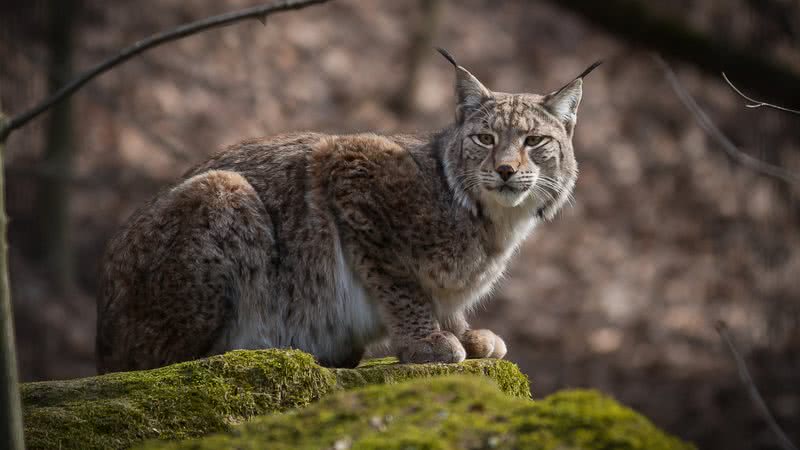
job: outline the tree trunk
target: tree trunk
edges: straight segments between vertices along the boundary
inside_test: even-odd
[[[70,99],[65,99],[53,107],[47,128],[45,153],[42,166],[44,174],[40,179],[37,191],[36,209],[39,220],[37,258],[47,269],[56,289],[66,290],[73,282],[72,259],[69,224],[70,181],[73,170],[72,165],[74,150]],[[48,77],[49,89],[53,93],[69,81],[72,75],[72,31],[76,5],[75,0],[50,0],[48,4],[50,12],[50,31],[49,44],[51,60]]]
[[[5,202],[3,162],[5,138],[0,135],[0,443],[6,442],[8,450],[24,450],[24,445],[21,409],[19,391],[11,299],[8,276],[6,231],[7,227],[7,218],[5,212]],[[0,129],[5,119],[0,111]]]
[[[396,95],[394,105],[400,115],[408,115],[413,112],[419,84],[420,72],[424,61],[431,52],[435,35],[438,29],[443,6],[441,0],[419,0],[416,27],[411,39],[411,43],[408,49],[408,62],[406,74],[402,89]]]

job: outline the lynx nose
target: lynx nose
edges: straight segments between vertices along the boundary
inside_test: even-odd
[[[516,171],[512,166],[503,164],[505,165],[498,166],[495,170],[499,174],[503,181],[507,181]]]

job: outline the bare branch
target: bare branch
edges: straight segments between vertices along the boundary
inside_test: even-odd
[[[792,109],[769,103],[756,100],[746,95],[732,83],[724,72],[721,73],[726,82],[737,94],[751,103],[745,105],[746,107],[751,108],[767,107],[782,111],[800,115],[800,110]]]
[[[796,446],[792,443],[777,423],[767,406],[756,386],[748,370],[744,360],[737,350],[729,333],[727,325],[722,321],[718,321],[716,325],[716,329],[723,341],[727,346],[733,357],[736,364],[740,379],[747,389],[751,399],[758,412],[767,423],[773,432],[779,439],[781,446],[784,450],[798,450]]]
[[[170,30],[158,33],[137,42],[98,64],[71,81],[43,101],[23,113],[13,116],[4,124],[0,123],[0,141],[5,140],[12,131],[21,127],[62,100],[76,91],[86,83],[101,74],[137,55],[156,46],[202,32],[209,29],[216,28],[249,19],[257,19],[263,23],[270,14],[283,11],[299,9],[312,5],[326,2],[329,0],[282,0],[271,4],[258,6],[214,16],[186,24]]]
[[[717,77],[722,69],[736,75],[738,82],[753,89],[761,96],[773,99],[782,99],[789,104],[800,105],[800,73],[790,66],[770,57],[767,52],[754,50],[746,46],[740,46],[712,31],[708,33],[701,32],[688,23],[670,14],[664,14],[663,8],[656,7],[659,2],[643,0],[610,0],[598,1],[576,0],[548,0],[561,9],[570,10],[587,19],[593,25],[599,26],[629,42],[636,42],[637,47],[646,48],[672,58],[679,59]]]
[[[705,112],[682,85],[674,72],[666,62],[660,56],[654,55],[654,59],[661,67],[669,84],[686,108],[691,112],[702,129],[719,144],[726,153],[738,163],[748,168],[764,175],[769,176],[790,184],[800,184],[800,176],[786,169],[767,163],[740,150],[713,122]]]

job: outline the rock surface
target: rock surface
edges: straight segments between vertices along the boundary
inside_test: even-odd
[[[540,401],[532,401],[505,395],[493,384],[479,377],[448,376],[425,380],[414,380],[390,386],[371,386],[335,394],[303,409],[257,418],[227,433],[196,440],[177,442],[152,442],[141,447],[146,450],[290,449],[545,449],[687,450],[693,447],[663,433],[639,414],[594,391],[578,390],[560,392]]]
[[[401,365],[391,358],[368,361],[357,369],[326,369],[316,364],[310,355],[294,350],[233,351],[227,354],[146,371],[119,373],[73,380],[26,383],[22,387],[26,442],[28,449],[123,449],[147,439],[173,440],[190,438],[230,430],[232,426],[258,415],[304,407],[333,392],[369,385],[384,384],[448,374],[473,374],[490,378],[507,395],[530,399],[529,381],[512,362],[493,360],[470,360],[460,364],[442,365]]]

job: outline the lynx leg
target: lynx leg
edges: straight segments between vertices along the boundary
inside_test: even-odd
[[[441,330],[439,324],[435,318],[431,300],[413,280],[403,280],[400,276],[386,277],[383,271],[373,268],[366,271],[367,286],[380,303],[382,316],[388,330],[393,347],[402,363],[455,363],[463,361],[466,355],[462,345],[454,334],[445,330]]]
[[[111,245],[105,266],[104,287],[98,313],[97,350],[99,372],[144,369],[205,356],[215,341],[235,317],[238,299],[244,291],[266,280],[267,255],[271,244],[270,226],[264,208],[251,185],[239,174],[226,171],[210,171],[188,179],[164,196],[144,214],[134,219],[128,229]]]

